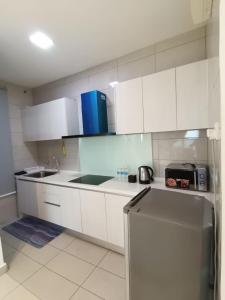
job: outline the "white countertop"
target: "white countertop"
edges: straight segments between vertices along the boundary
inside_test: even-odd
[[[87,175],[74,171],[60,171],[59,173],[43,178],[37,178],[27,177],[22,175],[17,177],[17,179],[22,180],[31,181],[48,184],[81,189],[96,191],[121,195],[130,197],[134,197],[136,195],[145,188],[150,185],[145,185],[137,183],[130,183],[123,181],[119,181],[116,177],[99,185],[93,185],[74,183],[69,182],[69,181],[82,176]],[[165,187],[165,182],[163,178],[155,178],[154,181],[150,184],[151,188],[160,189],[194,195],[203,196],[212,202],[213,196],[212,198],[212,193],[208,193],[195,191],[173,189]]]

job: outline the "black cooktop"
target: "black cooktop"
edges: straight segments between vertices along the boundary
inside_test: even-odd
[[[94,175],[86,175],[69,181],[69,182],[76,183],[84,184],[95,185],[100,185],[100,184],[105,182],[113,178],[113,177],[108,176]]]

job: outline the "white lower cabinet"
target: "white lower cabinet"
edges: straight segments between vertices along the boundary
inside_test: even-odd
[[[22,213],[33,216],[38,216],[38,206],[37,206],[39,195],[39,184],[34,182],[25,181],[17,180],[17,193],[18,209],[20,213]]]
[[[106,217],[106,215],[105,198],[104,193],[82,190],[80,190],[81,207],[82,219],[82,223],[83,233],[88,235],[102,240],[107,241]]]
[[[82,231],[81,220],[81,210],[80,203],[79,190],[63,187],[41,184],[41,196],[38,202],[39,214],[38,213],[39,218],[46,220],[50,222],[55,223],[64,227],[80,232]]]
[[[81,217],[81,208],[79,190],[70,188],[65,188],[65,191],[62,203],[62,225],[65,227],[78,232],[82,232]]]
[[[109,194],[105,194],[106,204],[107,225],[108,241],[109,242],[120,247],[124,248],[124,223],[123,208],[131,199],[130,197],[115,195]]]
[[[124,248],[124,229],[123,208],[131,199],[131,197],[110,194],[93,191],[81,190],[73,188],[64,187],[27,181],[18,180],[17,183],[18,201],[19,211],[25,214],[35,216],[41,219],[60,225],[64,227],[110,243],[119,247]]]
[[[60,225],[62,225],[62,215],[61,202],[63,195],[63,188],[55,186],[44,184],[43,183],[40,187],[40,196],[38,200],[38,217],[41,219]]]

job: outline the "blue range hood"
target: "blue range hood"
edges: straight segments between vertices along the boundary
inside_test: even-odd
[[[83,128],[83,134],[86,135],[92,135],[99,134],[108,133],[108,121],[107,114],[106,95],[103,93],[99,91],[95,90],[96,91],[92,91],[81,94],[81,106],[82,110]]]
[[[81,94],[81,98],[79,102],[79,107],[80,131],[80,135],[63,136],[62,139],[75,138],[88,137],[97,136],[114,135],[117,133],[113,132],[109,133],[108,130],[107,103],[106,105],[106,95],[99,91],[95,90]]]

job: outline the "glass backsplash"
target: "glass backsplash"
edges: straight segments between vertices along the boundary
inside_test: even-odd
[[[151,134],[150,133],[146,134],[141,134],[123,135],[113,136],[97,137],[83,138],[79,139],[80,155],[80,164],[81,172],[84,173],[116,176],[117,168],[128,168],[129,173],[137,173],[137,170],[140,165],[147,165],[152,166],[152,143]]]

